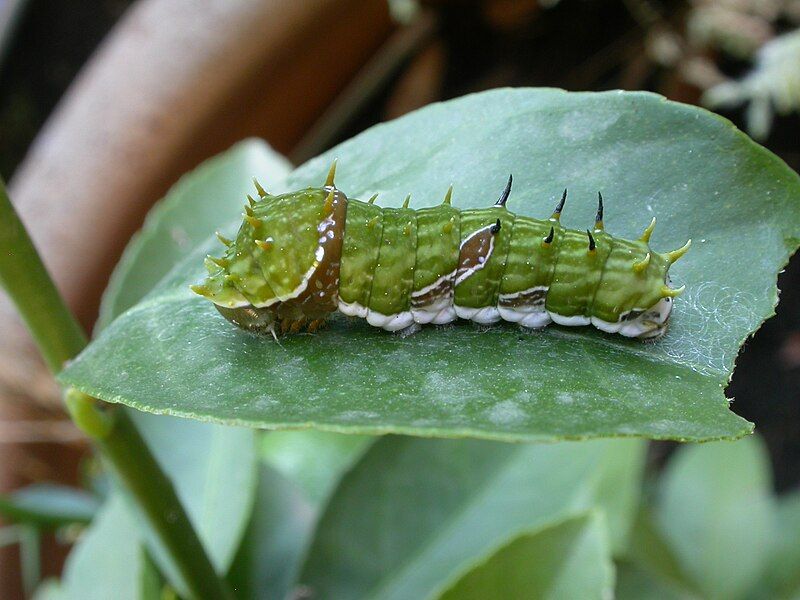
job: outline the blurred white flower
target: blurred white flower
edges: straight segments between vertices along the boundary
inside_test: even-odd
[[[711,108],[735,106],[744,103],[748,103],[746,119],[748,132],[755,138],[762,139],[768,135],[775,111],[779,114],[786,114],[800,109],[800,29],[772,39],[760,48],[756,54],[754,69],[740,80],[729,80],[714,86],[705,92],[702,98],[702,103]]]

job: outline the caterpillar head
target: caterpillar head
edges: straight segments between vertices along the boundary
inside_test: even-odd
[[[336,295],[347,198],[333,186],[334,165],[325,186],[276,196],[270,195],[256,182],[259,200],[248,197],[239,231],[234,241],[218,236],[226,248],[222,258],[208,257],[204,263],[209,273],[202,285],[191,286],[194,292],[212,301],[223,316],[236,325],[250,332],[275,334],[277,330],[298,330],[306,324],[315,328],[320,320],[336,309]]]
[[[598,206],[593,231],[586,230],[588,245],[576,253],[575,246],[562,246],[559,264],[563,273],[573,273],[560,279],[561,293],[569,285],[580,288],[590,277],[600,278],[590,304],[591,316],[550,314],[554,321],[564,324],[585,324],[589,322],[602,331],[644,340],[658,338],[666,332],[674,300],[685,288],[671,289],[668,271],[670,266],[688,251],[691,241],[676,251],[660,254],[650,248],[649,241],[655,227],[655,217],[639,239],[634,241],[610,237],[605,231],[603,219],[604,211],[602,194],[598,193]],[[550,234],[540,242],[548,247],[554,242],[556,227],[561,231],[560,218],[568,192],[565,190],[550,219]],[[594,260],[599,256],[603,257],[600,265]]]
[[[618,331],[626,337],[633,337],[644,340],[656,340],[666,333],[674,302],[672,296],[665,296],[650,307],[644,310],[633,310],[622,316],[622,325]],[[671,290],[672,293],[679,290]]]
[[[666,333],[674,304],[674,299],[684,291],[685,286],[675,289],[671,287],[671,280],[668,273],[670,266],[684,255],[691,247],[691,239],[679,249],[663,254],[654,253],[649,247],[649,240],[655,225],[655,217],[638,242],[646,245],[646,253],[643,259],[634,262],[632,266],[636,278],[642,282],[642,291],[635,301],[636,305],[621,316],[619,332],[625,336],[648,340],[658,339]]]

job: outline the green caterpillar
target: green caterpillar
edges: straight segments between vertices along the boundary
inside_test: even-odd
[[[485,325],[504,320],[535,330],[554,322],[566,326],[592,325],[604,331],[642,339],[656,339],[666,332],[674,298],[684,290],[669,288],[668,267],[687,252],[691,243],[663,255],[650,250],[649,241],[655,225],[655,218],[636,242],[614,238],[603,230],[603,197],[598,193],[598,209],[593,231],[572,231],[561,226],[560,217],[566,198],[566,189],[550,219],[540,220],[516,215],[505,207],[511,191],[512,177],[498,201],[490,208],[458,210],[450,204],[452,187],[441,205],[415,210],[408,207],[409,197],[401,208],[385,208],[346,197],[334,184],[335,161],[323,186],[276,196],[270,195],[255,181],[260,200],[249,199],[235,242],[218,236],[227,249],[223,258],[206,258],[208,277],[202,285],[191,286],[193,291],[211,300],[226,319],[251,332],[273,334],[299,331],[304,326],[313,333],[333,312],[365,318],[372,326],[411,334],[423,324],[447,324],[461,317]]]

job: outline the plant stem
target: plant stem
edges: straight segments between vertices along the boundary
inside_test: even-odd
[[[63,363],[76,355],[87,343],[85,334],[66,306],[44,266],[28,234],[15,211],[7,194],[4,182],[0,178],[0,283],[15,304],[39,348],[50,370],[55,373],[61,370]]]
[[[186,513],[181,507],[172,483],[164,473],[149,450],[134,424],[126,412],[115,407],[114,427],[110,435],[96,442],[104,457],[112,463],[116,473],[125,483],[127,490],[132,496],[142,514],[160,540],[173,564],[180,574],[192,597],[222,599],[230,597],[226,585],[216,574],[199,539],[195,534]]]
[[[122,482],[183,580],[189,594],[194,598],[225,599],[232,597],[226,585],[215,571],[172,485],[127,414],[118,407],[110,407],[76,390],[69,389],[65,398],[69,412],[75,422],[94,442]],[[10,201],[3,182],[0,178],[0,282],[14,302],[30,330],[51,371],[57,373],[65,362],[79,353],[87,343],[86,337],[61,298]]]

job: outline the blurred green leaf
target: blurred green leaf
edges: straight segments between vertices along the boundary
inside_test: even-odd
[[[239,546],[251,514],[257,486],[256,454],[252,430],[205,424],[189,420],[134,413],[135,420],[160,464],[175,485],[177,492],[215,567],[222,573],[227,571]],[[81,599],[92,582],[80,582],[93,560],[101,569],[106,562],[114,562],[114,568],[98,577],[97,590],[86,598],[117,598],[113,587],[129,580],[137,583],[130,588],[130,594],[118,597],[153,598],[148,591],[155,583],[151,582],[158,572],[148,560],[145,548],[149,550],[161,570],[180,588],[181,579],[157,541],[147,537],[148,530],[138,518],[134,504],[124,502],[119,498],[125,493],[115,491],[100,510],[87,533],[70,554],[68,565],[74,562],[79,566],[66,569],[62,587],[69,592],[67,598]]]
[[[442,331],[431,327],[407,339],[342,319],[320,335],[295,335],[279,345],[238,331],[218,315],[210,303],[192,294],[187,286],[203,277],[202,254],[212,246],[206,245],[174,271],[158,289],[108,327],[62,375],[62,381],[95,396],[144,410],[265,428],[314,428],[353,433],[383,433],[541,441],[618,435],[697,440],[742,436],[752,426],[729,411],[723,394],[740,344],[772,312],[777,299],[774,277],[797,246],[800,227],[800,179],[785,164],[716,115],[645,93],[569,93],[548,89],[506,89],[482,93],[431,106],[369,130],[298,169],[288,179],[289,188],[321,183],[332,157],[339,156],[338,187],[360,199],[380,191],[383,203],[396,206],[410,190],[418,207],[438,203],[449,182],[455,182],[454,205],[485,206],[493,201],[510,171],[516,176],[510,207],[521,214],[546,217],[562,187],[570,186],[572,200],[564,217],[566,225],[579,229],[591,222],[597,189],[605,192],[607,225],[616,236],[637,237],[654,214],[660,221],[652,242],[658,251],[676,248],[691,236],[696,242],[690,253],[672,269],[676,285],[687,284],[687,293],[678,300],[670,332],[656,344],[644,344],[584,328],[551,327],[537,336],[522,335],[510,325],[483,332],[464,324]]]
[[[796,599],[800,598],[800,492],[796,491],[778,499],[775,534],[773,538],[772,547],[767,564],[767,570],[764,587],[779,598],[789,598]]]
[[[0,548],[19,543],[20,537],[20,528],[16,525],[8,525],[0,527]]]
[[[753,437],[734,442],[726,442],[680,447],[669,463],[661,483],[661,493],[655,515],[661,533],[673,549],[682,569],[692,580],[704,597],[732,600],[744,597],[758,582],[768,559],[771,539],[774,534],[773,519],[774,503],[771,495],[770,468],[765,448],[759,438]]]
[[[612,552],[615,556],[621,554],[627,546],[635,518],[639,510],[642,481],[644,473],[645,457],[644,445],[631,445],[632,450],[628,452],[620,451],[616,453],[614,460],[605,460],[602,465],[602,471],[593,475],[599,481],[595,494],[596,502],[604,508]]]
[[[374,438],[366,436],[333,434],[321,431],[276,431],[265,434],[261,440],[261,456],[263,461],[298,485],[312,502],[319,504],[328,496],[333,487],[338,481],[343,471],[358,460]]]
[[[631,580],[641,580],[646,576],[652,579],[661,581],[665,585],[670,585],[676,589],[689,589],[693,586],[684,572],[674,552],[654,522],[650,509],[641,508],[633,524],[631,534],[624,558],[630,564]]]
[[[12,521],[35,524],[39,526],[54,527],[76,523],[90,523],[100,504],[94,496],[82,490],[65,486],[41,483],[28,486],[5,496],[0,496],[0,513]]]
[[[265,600],[289,598],[289,593],[298,571],[318,514],[318,506],[293,482],[282,474],[267,466],[262,466],[260,476],[258,494],[251,521],[228,578],[238,600]]]
[[[617,564],[617,583],[614,596],[617,600],[701,600],[700,596],[684,589],[676,584],[634,564],[628,563]]]
[[[377,440],[340,483],[321,518],[299,584],[317,597],[332,600],[340,598],[426,598],[439,591],[459,572],[481,560],[512,537],[527,531],[543,528],[592,509],[617,515],[617,524],[627,530],[617,504],[631,505],[624,490],[618,498],[608,493],[602,477],[610,471],[608,464],[619,461],[632,465],[640,461],[626,461],[628,454],[642,454],[645,445],[635,440],[534,445],[519,445],[480,441],[443,441],[389,436]],[[640,469],[632,467],[628,477],[636,479]]]
[[[23,587],[23,590],[26,596],[31,596],[35,591],[41,580],[42,564],[41,537],[41,532],[38,527],[30,524],[22,524],[20,528],[19,550],[20,562],[20,570]]]
[[[134,420],[157,459],[176,487],[178,495],[198,533],[215,567],[223,573],[228,569],[238,548],[250,517],[258,485],[257,452],[252,431],[244,428],[225,427],[181,419],[134,413]],[[156,546],[153,550],[156,559],[161,556]],[[167,562],[159,561],[164,569]]]
[[[261,457],[264,465],[261,469],[258,492],[252,517],[240,549],[235,559],[229,579],[239,599],[256,599],[287,598],[296,579],[304,554],[320,512],[331,492],[346,470],[358,460],[374,439],[370,437],[311,431],[287,431],[264,433],[261,442]]]
[[[171,480],[213,564],[220,573],[225,573],[230,567],[243,536],[252,511],[257,485],[257,454],[252,430],[205,424],[189,420],[134,413],[132,416],[158,461]],[[94,561],[119,560],[116,571],[108,576],[114,581],[123,578],[122,571],[128,568],[132,572],[127,577],[136,578],[141,576],[146,583],[159,571],[149,562],[149,555],[181,595],[186,595],[182,578],[166,552],[145,525],[134,501],[128,498],[124,489],[114,490],[91,526],[91,531],[99,530],[110,533],[97,534],[105,541],[92,543],[94,536],[87,534],[69,555],[80,553],[82,564]],[[97,597],[116,597],[101,583]],[[121,522],[121,532],[105,522],[115,519]],[[104,548],[112,544],[129,548],[123,556],[116,548]],[[77,584],[65,579],[64,587],[71,589]],[[113,557],[98,556],[107,551]],[[143,594],[142,599],[154,596]],[[135,553],[138,559],[129,558]],[[73,594],[70,598],[82,598]]]
[[[519,600],[535,598],[545,600],[606,599],[614,596],[614,572],[606,525],[603,518],[595,512],[586,516],[575,518],[537,532],[525,534],[511,541],[461,577],[453,586],[440,596],[441,600]]]
[[[48,582],[39,593],[41,597],[54,600],[107,600],[111,598],[118,600],[151,600],[160,596],[160,579],[156,570],[147,558],[143,547],[138,543],[140,532],[139,525],[122,499],[114,494],[100,510],[95,520],[70,554],[65,565],[60,587],[53,582]]]

